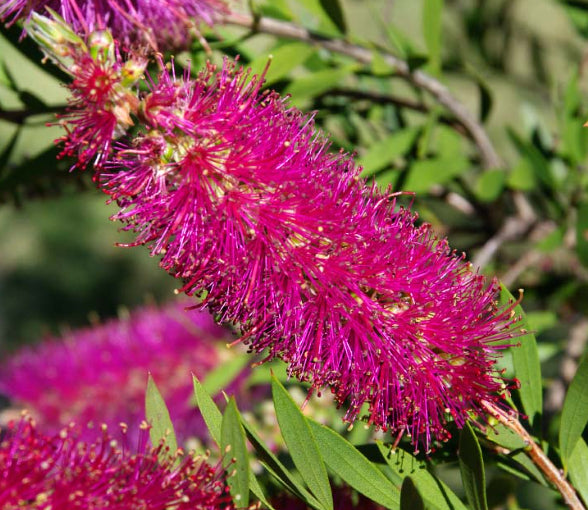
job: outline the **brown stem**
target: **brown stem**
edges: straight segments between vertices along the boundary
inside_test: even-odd
[[[572,510],[587,510],[578,497],[574,489],[566,479],[562,472],[553,464],[514,415],[510,414],[488,401],[483,401],[482,405],[486,411],[501,423],[522,438],[527,447],[525,452],[534,464],[539,468],[546,478],[555,486],[562,496],[567,506]]]
[[[420,70],[411,70],[407,62],[388,53],[383,53],[383,58],[394,70],[397,75],[429,93],[442,105],[462,124],[478,148],[484,168],[495,168],[503,166],[503,162],[494,148],[488,135],[482,126],[462,103],[456,99],[444,85],[431,76]],[[304,41],[346,56],[365,64],[371,64],[374,50],[353,44],[341,39],[330,39],[314,34],[305,28],[293,23],[264,17],[256,18],[248,14],[230,13],[225,15],[221,15],[218,21],[224,24],[244,27],[257,32]]]
[[[356,99],[365,99],[373,103],[384,104],[393,104],[403,108],[426,114],[431,113],[431,108],[427,105],[421,102],[414,101],[410,99],[389,94],[385,94],[369,90],[358,90],[334,88],[318,96],[318,99],[333,96],[341,96]],[[457,119],[451,118],[444,116],[440,116],[439,121],[444,124],[447,125],[462,135],[470,138],[470,134],[462,123]]]

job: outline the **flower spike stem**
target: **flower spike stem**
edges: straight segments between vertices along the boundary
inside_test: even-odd
[[[587,510],[578,497],[575,490],[566,479],[562,472],[552,463],[528,432],[521,424],[515,416],[499,408],[493,403],[484,400],[482,407],[492,416],[502,424],[521,437],[527,446],[525,452],[534,464],[539,468],[546,478],[555,486],[562,496],[567,506],[572,510]]]

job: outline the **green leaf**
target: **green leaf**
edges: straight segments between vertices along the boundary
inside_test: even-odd
[[[536,146],[520,137],[515,131],[510,128],[507,128],[507,132],[511,140],[522,157],[528,161],[534,173],[544,185],[551,189],[554,187],[554,180],[548,162],[545,157]]]
[[[321,507],[320,503],[307,491],[279,460],[257,434],[253,428],[246,421],[242,421],[247,437],[257,453],[260,461],[272,476],[278,480],[294,494],[300,499],[304,500],[308,505],[316,507]]]
[[[222,415],[216,404],[195,375],[193,373],[193,383],[195,396],[197,404],[213,440],[217,445],[221,444]]]
[[[430,71],[434,74],[439,74],[441,69],[441,50],[442,22],[443,0],[425,0],[423,11],[423,27],[424,37],[429,56]]]
[[[560,425],[559,438],[560,454],[565,467],[577,444],[588,422],[588,357],[584,357],[578,367],[575,375],[569,387],[564,401]]]
[[[588,267],[588,202],[584,202],[579,206],[577,213],[576,236],[577,243],[576,250],[577,255],[581,263],[586,267]]]
[[[310,22],[309,28],[313,31],[321,33],[326,36],[339,36],[339,30],[325,11],[319,0],[298,0],[297,3],[305,9],[309,15],[301,17],[305,21]]]
[[[415,161],[411,166],[403,188],[408,191],[412,191],[418,193],[425,193],[436,184],[445,184],[453,178],[461,174],[470,167],[470,163],[465,157],[459,158],[444,159],[446,158],[422,160]]]
[[[242,355],[233,357],[233,358],[220,364],[215,368],[207,373],[202,385],[209,395],[215,395],[225,388],[241,373],[243,369],[249,362],[249,357]]]
[[[479,92],[480,100],[480,115],[480,122],[484,123],[487,119],[491,111],[493,103],[493,99],[492,94],[490,89],[484,81],[478,79],[477,83]]]
[[[223,417],[220,411],[210,396],[195,375],[193,375],[193,382],[195,395],[197,404],[204,419],[212,438],[218,446],[221,444],[222,422]],[[249,480],[249,486],[251,490],[265,506],[272,510],[273,508],[266,499],[257,479],[254,475],[250,473]]]
[[[392,451],[382,442],[376,441],[377,446],[393,473],[401,480],[406,476],[410,476],[418,489],[428,508],[438,510],[467,510],[467,507],[463,504],[459,498],[447,485],[437,478],[427,470],[427,465],[424,461],[420,461],[409,453],[399,448]]]
[[[330,470],[345,481],[348,485],[375,502],[388,508],[397,508],[400,502],[398,488],[385,477],[380,470],[376,467],[350,443],[334,431],[314,421],[309,419],[309,423],[324,460]]]
[[[508,186],[516,190],[529,191],[535,188],[537,184],[536,177],[531,164],[527,159],[521,158],[510,171],[507,182]]]
[[[526,447],[525,441],[517,434],[507,427],[501,424],[497,424],[487,428],[486,438],[493,442],[510,450],[515,450],[522,449]]]
[[[414,144],[421,128],[407,128],[402,130],[394,132],[384,139],[371,146],[366,154],[358,160],[358,164],[363,166],[362,177],[368,177],[387,166],[397,158],[407,153]]]
[[[234,473],[229,476],[227,480],[229,485],[231,495],[237,508],[247,508],[249,503],[249,463],[247,450],[245,440],[245,434],[241,424],[239,412],[235,402],[234,397],[231,397],[222,418],[221,431],[221,450],[223,453],[223,467],[231,473],[234,466]]]
[[[297,105],[301,100],[316,97],[341,84],[348,75],[352,73],[356,66],[349,66],[342,68],[321,70],[298,78],[288,86],[285,92],[291,95],[293,104]]]
[[[424,502],[415,485],[411,478],[408,476],[404,478],[401,489],[400,500],[400,510],[425,510]]]
[[[347,27],[345,19],[343,10],[341,4],[339,0],[319,0],[322,7],[330,19],[342,34],[345,34],[347,31]]]
[[[162,451],[159,455],[164,458],[170,455],[174,455],[178,448],[175,433],[166,404],[151,375],[149,373],[145,402],[145,410],[146,418],[151,426],[149,431],[152,444],[157,446],[162,440],[170,450]]]
[[[459,461],[462,480],[468,501],[475,510],[488,510],[486,494],[484,464],[483,463],[482,452],[476,436],[469,423],[466,423],[460,434],[459,445]]]
[[[529,458],[526,452],[521,451],[509,456],[503,460],[498,460],[496,463],[498,467],[507,472],[524,480],[530,480],[535,481],[546,487],[549,487],[541,472],[533,462]],[[520,470],[522,466],[525,471]],[[513,464],[517,467],[514,467],[510,464]]]
[[[484,202],[491,202],[497,199],[503,191],[506,179],[506,175],[504,171],[500,170],[489,170],[482,173],[476,182],[475,191],[477,198]]]
[[[585,504],[588,504],[588,447],[583,439],[581,437],[577,442],[572,454],[568,460],[568,467],[569,475],[574,487],[584,501]]]
[[[528,421],[532,425],[536,417],[542,413],[542,391],[541,370],[536,340],[534,334],[530,333],[527,319],[521,306],[517,305],[514,309],[515,316],[520,317],[518,324],[522,335],[514,337],[512,341],[520,343],[510,348],[516,378],[521,382],[518,390],[523,408],[528,417]],[[500,305],[504,307],[515,301],[513,295],[501,284]]]
[[[314,47],[302,42],[292,42],[279,47],[271,51],[271,61],[266,77],[265,86],[269,85],[278,81],[287,76],[292,70],[301,65],[312,55],[317,51]],[[264,54],[255,59],[250,65],[252,72],[258,74],[262,72],[266,65],[270,55]]]
[[[13,91],[18,91],[18,86],[12,74],[4,62],[5,61],[0,61],[0,85],[1,85]]]
[[[277,418],[281,432],[294,463],[308,487],[324,508],[328,510],[333,510],[333,503],[331,490],[327,472],[317,444],[309,425],[297,405],[275,376],[272,380],[272,394]]]

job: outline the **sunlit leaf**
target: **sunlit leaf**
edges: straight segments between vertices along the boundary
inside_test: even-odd
[[[565,467],[568,460],[574,451],[577,443],[581,436],[588,422],[588,357],[585,357],[579,365],[575,375],[569,387],[564,401],[560,425],[559,438],[560,454]]]
[[[223,453],[223,466],[230,474],[227,480],[234,503],[237,508],[247,508],[249,503],[249,463],[247,450],[245,442],[245,434],[240,421],[240,416],[234,398],[231,397],[226,408],[222,419],[221,430],[221,450]]]
[[[405,154],[413,145],[420,130],[419,128],[408,128],[394,132],[384,139],[371,146],[366,154],[359,159],[358,163],[363,166],[362,177],[368,177],[387,166],[397,158]]]
[[[390,468],[395,475],[400,480],[407,476],[411,477],[428,508],[436,510],[467,510],[467,507],[462,503],[460,499],[449,487],[427,470],[427,466],[426,462],[419,460],[409,453],[401,449],[391,450],[381,442],[377,441],[378,448]]]
[[[324,460],[331,471],[341,478],[350,486],[370,499],[388,508],[396,508],[399,504],[399,493],[397,488],[363,455],[350,443],[334,431],[312,420],[308,420]]]
[[[340,0],[319,0],[322,7],[333,23],[339,30],[344,35],[347,31],[347,27],[342,6]]]
[[[177,450],[177,441],[173,425],[166,404],[151,375],[149,373],[145,402],[145,412],[146,418],[151,427],[149,431],[152,444],[157,445],[163,440],[170,451],[162,451],[161,454],[164,457],[175,454]]]
[[[470,425],[467,422],[460,433],[459,446],[459,461],[462,478],[462,482],[469,502],[474,510],[488,510],[486,494],[484,466],[481,449],[475,434]]]
[[[272,59],[267,73],[265,85],[270,85],[280,80],[288,75],[292,70],[301,65],[316,51],[314,47],[305,43],[299,42],[292,42],[271,50]],[[262,72],[268,62],[269,54],[263,54],[252,61],[250,65],[253,73],[258,74]]]
[[[193,374],[193,383],[196,402],[213,440],[220,446],[221,439],[222,414],[207,391],[204,388],[196,376]]]
[[[577,442],[572,454],[571,455],[568,460],[568,467],[569,475],[574,487],[582,498],[585,504],[588,504],[588,447],[584,439],[580,438]]]
[[[326,469],[317,444],[309,425],[297,405],[275,376],[272,380],[272,392],[275,410],[281,432],[293,461],[305,482],[324,508],[328,510],[333,510],[333,504],[331,490]]]
[[[430,67],[430,71],[434,74],[438,74],[441,69],[441,48],[443,0],[424,0],[423,9],[423,29],[424,37],[428,52]]]
[[[518,344],[510,348],[516,377],[520,383],[519,393],[522,405],[530,424],[534,423],[535,418],[542,413],[542,391],[541,370],[536,340],[534,334],[529,331],[529,327],[522,307],[518,304],[514,309],[515,315],[521,318],[518,322],[521,334],[513,338],[512,342]],[[500,296],[500,305],[505,306],[515,301],[511,293],[502,285]]]

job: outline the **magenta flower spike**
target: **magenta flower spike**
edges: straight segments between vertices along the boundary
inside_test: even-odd
[[[497,281],[487,282],[442,240],[434,236],[429,225],[416,226],[416,215],[396,205],[396,196],[360,180],[360,170],[348,154],[330,154],[328,141],[313,126],[312,117],[298,111],[275,93],[259,91],[264,77],[256,77],[226,61],[220,72],[211,65],[194,80],[163,72],[142,101],[143,133],[116,147],[115,154],[99,173],[99,184],[122,208],[115,218],[137,233],[136,244],[147,244],[164,269],[184,281],[183,292],[199,296],[220,321],[238,325],[249,349],[288,361],[290,374],[310,383],[315,390],[329,385],[339,404],[349,403],[346,419],[353,423],[365,404],[369,422],[398,436],[406,433],[429,449],[433,439],[448,439],[447,424],[450,418],[460,427],[469,419],[484,414],[479,403],[485,400],[495,401],[505,385],[493,368],[496,353],[512,335],[512,309],[496,309]]]
[[[146,424],[139,433],[140,440],[137,447],[130,446],[126,434],[126,426],[122,427],[122,434],[110,435],[105,427],[95,431],[95,440],[87,442],[80,440],[80,429],[72,424],[53,436],[45,436],[38,431],[35,422],[28,417],[16,422],[12,422],[3,430],[0,445],[0,507],[5,510],[14,510],[24,508],[43,510],[127,510],[132,509],[161,510],[171,508],[178,510],[198,509],[207,510],[233,509],[222,469],[208,464],[204,458],[172,451],[165,457],[166,447],[163,443],[153,447],[148,446]]]
[[[88,328],[73,331],[59,339],[50,339],[35,346],[24,348],[0,365],[0,392],[10,398],[15,406],[28,409],[46,432],[56,432],[71,421],[83,424],[106,424],[112,428],[124,421],[135,431],[144,418],[144,405],[148,374],[152,374],[168,406],[179,440],[192,436],[206,438],[205,427],[192,403],[192,372],[200,378],[222,361],[217,347],[227,342],[227,333],[213,322],[208,314],[192,310],[185,311],[186,302],[173,304],[161,309],[150,307],[133,312],[127,319],[113,320]],[[84,429],[83,433],[91,436],[92,430]]]
[[[149,47],[154,50],[188,49],[195,38],[200,36],[197,27],[203,23],[212,26],[219,15],[229,12],[225,0],[136,0],[130,1],[116,0],[9,0],[0,3],[0,20],[11,24],[20,19],[28,19],[33,12],[45,15],[47,8],[56,12],[79,34],[89,34],[95,31],[109,30],[115,38],[127,49]]]
[[[328,139],[314,127],[312,116],[303,114],[274,92],[261,91],[263,79],[226,60],[221,70],[209,64],[196,78],[169,71],[160,60],[160,75],[147,80],[148,91],[123,104],[123,111],[137,123],[132,137],[121,122],[118,142],[102,141],[103,152],[96,150],[96,182],[122,209],[112,218],[122,221],[125,229],[137,233],[133,245],[146,244],[154,256],[161,256],[161,267],[184,282],[181,291],[201,297],[219,321],[237,326],[250,350],[286,360],[290,374],[310,383],[313,390],[329,386],[339,405],[348,404],[346,420],[352,422],[365,413],[368,421],[400,438],[404,434],[428,450],[434,440],[447,440],[450,420],[461,428],[468,419],[485,421],[484,401],[497,402],[506,385],[494,368],[497,352],[512,342],[514,317],[512,307],[497,309],[498,282],[488,282],[426,224],[418,226],[416,214],[397,205],[397,195],[361,180],[361,170],[347,153],[331,154]],[[94,139],[92,134],[67,137],[71,147],[83,148]],[[83,118],[87,109],[81,100],[72,106],[72,119]]]

